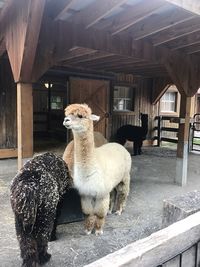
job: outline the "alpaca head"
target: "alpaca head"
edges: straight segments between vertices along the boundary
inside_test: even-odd
[[[72,129],[73,131],[80,132],[84,132],[88,130],[90,128],[92,121],[97,121],[99,120],[99,116],[94,115],[91,110],[89,106],[86,104],[72,104],[68,106],[67,106],[65,110],[65,116],[63,124],[67,129]]]

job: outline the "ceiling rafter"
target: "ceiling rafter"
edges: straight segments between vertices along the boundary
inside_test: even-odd
[[[136,62],[141,62],[141,60],[135,59],[135,61],[133,57],[133,59],[118,57],[120,56],[115,55],[113,59],[106,60],[102,61],[91,62],[87,62],[86,65],[91,68],[92,67],[103,67],[103,68],[107,66],[116,66],[116,64],[124,65],[125,64],[134,64]]]
[[[133,34],[133,38],[136,40],[140,40],[148,37],[154,34],[161,32],[161,31],[169,29],[175,26],[183,23],[187,21],[189,21],[194,18],[196,17],[194,16],[185,17],[181,19],[180,18],[176,16],[177,17],[173,20],[169,18],[168,17],[168,21],[163,19],[159,21],[156,21],[154,25],[151,25],[151,21],[148,21],[147,26],[148,27],[149,27],[145,32],[144,30],[140,33],[135,33],[135,29],[134,28]],[[143,27],[144,29],[144,26]]]
[[[199,15],[200,15],[200,1],[198,0],[191,0],[193,1],[189,0],[164,0],[170,3],[178,6],[186,10],[196,14]]]
[[[68,57],[63,60],[62,63],[66,63],[66,64],[70,62],[71,63],[75,64],[76,63],[80,63],[91,62],[97,60],[99,61],[102,60],[104,61],[106,58],[111,58],[115,55],[114,54],[100,51],[94,50],[90,50],[94,52],[92,53],[87,53],[83,51],[86,49],[82,48],[82,53],[83,54],[72,57]],[[69,59],[73,59],[73,61],[71,60]]]
[[[196,17],[192,19],[183,23],[176,25],[171,28],[167,30],[165,30],[153,36],[151,36],[151,40],[154,45],[157,46],[164,44],[183,37],[192,33],[198,32],[199,30],[200,17]]]
[[[92,3],[88,6],[72,17],[72,22],[85,25],[86,28],[89,28],[95,24],[100,20],[110,13],[116,8],[120,6],[128,0],[102,0],[100,1],[96,1]]]
[[[187,47],[198,43],[200,42],[200,31],[185,36],[179,39],[172,42],[168,45],[169,47],[172,51]]]
[[[150,16],[158,10],[162,8],[166,5],[162,0],[156,0],[154,1],[148,1],[139,3],[133,6],[126,11],[119,15],[117,16],[119,17],[114,20],[114,24],[111,30],[111,32],[113,36],[122,32],[128,29],[134,25],[135,24],[141,21]]]
[[[68,2],[66,2],[66,4],[63,8],[56,16],[54,20],[56,21],[57,20],[61,19],[65,16],[66,12],[70,10],[71,7],[74,3],[75,5],[77,1],[78,4],[79,0],[71,0]]]

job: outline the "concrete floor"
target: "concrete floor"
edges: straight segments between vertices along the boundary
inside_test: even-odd
[[[200,190],[200,154],[189,154],[188,184],[184,188],[173,183],[175,172],[175,166],[176,162],[175,151],[167,148],[144,148],[141,156],[132,157],[133,162],[132,169],[131,191],[128,199],[126,211],[121,216],[111,215],[107,217],[103,235],[99,237],[92,235],[88,236],[83,233],[83,222],[72,223],[58,226],[58,240],[54,242],[49,243],[49,250],[52,255],[51,261],[44,266],[49,267],[70,267],[74,266],[76,267],[83,266],[108,254],[117,250],[134,241],[147,236],[161,228],[162,218],[162,207],[164,199],[190,191],[195,190]],[[10,182],[16,172],[16,160],[0,160],[0,208],[1,212],[0,219],[0,267],[15,267],[20,266],[21,262],[20,255],[15,233],[13,216],[9,201],[9,188]]]

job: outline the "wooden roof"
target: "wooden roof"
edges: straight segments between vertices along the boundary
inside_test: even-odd
[[[187,93],[192,95],[199,86],[199,80],[195,77],[199,75],[200,37],[200,0],[194,0],[88,0],[0,0],[0,54],[7,50],[14,76],[15,81],[25,81],[36,80],[51,67],[62,67],[82,69],[89,71],[97,71],[105,73],[130,73],[146,77],[171,77],[180,87],[184,87],[180,80],[180,76],[183,77],[188,72],[193,85],[188,89]]]

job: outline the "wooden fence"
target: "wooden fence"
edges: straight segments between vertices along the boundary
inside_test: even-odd
[[[155,125],[153,129],[154,133],[153,140],[156,140],[157,142],[157,146],[160,146],[162,141],[173,143],[177,143],[178,141],[177,135],[178,131],[178,123],[176,122],[178,118],[177,117],[161,116],[156,116],[154,120],[154,125]]]

